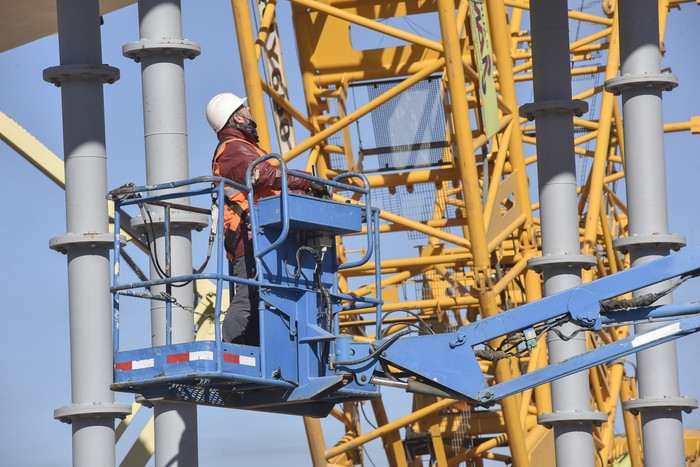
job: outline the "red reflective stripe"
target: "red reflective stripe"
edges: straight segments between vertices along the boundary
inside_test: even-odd
[[[168,355],[166,360],[168,364],[173,363],[184,362],[189,361],[189,354],[187,353],[184,353],[180,354],[174,354]]]
[[[115,368],[118,370],[127,371],[132,370],[132,362],[130,361],[126,361],[124,362],[119,362],[115,364]]]
[[[240,362],[240,356],[235,354],[224,353],[224,360],[225,362],[239,364]]]

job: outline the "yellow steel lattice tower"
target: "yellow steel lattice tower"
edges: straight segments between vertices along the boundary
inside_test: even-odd
[[[282,150],[287,161],[306,155],[306,168],[329,178],[345,171],[362,171],[367,175],[382,213],[384,325],[387,334],[413,327],[420,332],[440,332],[542,297],[541,276],[527,267],[527,260],[540,254],[538,207],[527,176],[536,162],[534,126],[518,115],[518,106],[530,100],[532,69],[527,2],[488,0],[476,4],[488,11],[488,24],[478,25],[467,1],[291,0],[291,18],[279,16],[276,1],[258,1],[259,11],[252,11],[246,0],[232,0],[246,87],[254,114],[263,115],[265,98],[272,101],[274,112],[294,119],[294,126],[311,134]],[[390,420],[381,399],[359,409],[350,403],[332,412],[346,434],[336,442],[325,441],[319,420],[305,420],[314,465],[353,465],[365,463],[362,445],[380,438],[391,466],[418,465],[430,457],[437,465],[482,465],[484,458],[520,466],[553,464],[551,434],[536,422],[536,415],[552,411],[548,384],[503,400],[494,410],[472,408],[463,403],[416,395],[409,413]],[[582,273],[587,282],[628,267],[628,258],[613,250],[612,240],[627,233],[626,207],[617,192],[619,180],[625,178],[620,106],[614,95],[602,91],[602,82],[618,74],[619,58],[615,1],[587,5],[583,1],[581,9],[569,11],[571,37],[570,46],[574,98],[588,101],[590,112],[574,119],[579,188],[579,212],[582,253],[596,256],[597,266]],[[612,437],[617,404],[634,396],[634,387],[620,361],[589,370],[591,408],[608,414],[610,421],[593,429],[601,466],[620,456],[620,443]],[[270,35],[293,26],[298,57],[284,57],[285,61],[298,60],[305,107],[295,107],[279,80],[261,65],[274,66]],[[481,363],[483,368],[498,382],[540,367],[547,363],[546,346],[540,345],[528,356]],[[375,324],[373,310],[344,312],[340,318],[344,330],[360,339],[372,338]],[[368,265],[343,271],[341,286],[352,294],[377,294],[367,283],[374,267]],[[639,422],[625,413],[626,451],[636,466],[641,459]],[[626,328],[588,335],[588,348],[627,336]],[[491,44],[491,71],[478,67],[485,40]],[[494,76],[497,98],[491,100],[485,91],[487,74]],[[352,237],[343,239],[341,261],[354,254]],[[263,124],[264,141],[283,127],[276,117],[274,125]],[[373,409],[376,427],[361,422],[361,411]],[[662,39],[670,3],[660,2]],[[507,343],[491,342],[492,348],[507,348]]]
[[[531,99],[532,64],[527,1],[484,0],[471,5],[462,0],[291,0],[285,10],[273,0],[259,0],[254,8],[245,0],[231,1],[247,96],[258,121],[262,147],[278,147],[283,156],[328,179],[345,172],[362,171],[369,179],[377,205],[381,208],[383,327],[385,335],[411,328],[419,332],[442,332],[542,297],[540,273],[528,267],[528,260],[541,254],[537,195],[528,179],[537,163],[535,125],[518,115],[518,107]],[[552,412],[549,384],[507,398],[488,411],[459,401],[416,395],[404,413],[390,417],[382,399],[362,404],[348,403],[334,409],[329,421],[304,419],[313,465],[369,465],[364,445],[373,441],[382,443],[388,465],[482,466],[485,459],[519,467],[554,465],[552,432],[537,423],[537,415]],[[581,253],[595,256],[596,266],[583,272],[584,283],[629,267],[629,258],[613,249],[613,239],[627,235],[627,212],[618,184],[624,177],[624,151],[620,105],[616,97],[603,91],[602,83],[619,72],[618,19],[614,0],[569,10],[570,51],[574,98],[588,101],[590,111],[574,120],[578,180]],[[608,422],[592,428],[600,466],[626,458],[634,465],[643,465],[639,416],[624,412],[625,438],[613,434],[618,404],[635,397],[635,382],[619,361],[589,369],[591,408],[607,414]],[[547,349],[542,341],[530,354],[480,363],[494,381],[504,381],[547,364]],[[374,308],[341,312],[341,328],[359,340],[372,340],[376,327]],[[356,295],[377,294],[372,285],[373,263],[341,271],[340,287]],[[587,335],[588,349],[628,336],[627,328],[614,328]],[[298,74],[304,95],[291,97],[284,62]],[[353,237],[345,237],[339,244],[340,261],[350,260],[358,251]],[[283,55],[279,41],[285,30],[295,41],[297,56]],[[331,441],[324,433],[323,425],[338,422],[344,435]],[[662,40],[669,9],[679,2],[659,2]],[[667,125],[666,131],[692,131],[691,122]],[[490,342],[492,349],[508,350],[508,341]],[[474,16],[487,14],[488,23]],[[208,332],[203,320],[200,334]]]

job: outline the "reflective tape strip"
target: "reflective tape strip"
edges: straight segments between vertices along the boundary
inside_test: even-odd
[[[633,338],[631,342],[632,348],[637,347],[654,341],[669,336],[677,334],[681,331],[680,323],[674,323],[669,325],[662,327],[656,329],[645,333]]]
[[[224,356],[224,362],[238,364],[248,366],[256,366],[256,359],[253,357],[233,354],[225,353]]]
[[[180,354],[173,354],[167,355],[167,356],[166,360],[168,364],[189,361],[189,354],[187,353],[182,353]]]
[[[202,360],[213,360],[213,351],[195,351],[193,352],[184,353],[176,354],[172,354],[168,355],[166,359],[167,363],[175,363],[191,361]]]
[[[213,360],[213,352],[211,351],[197,351],[195,352],[190,352],[189,355],[189,359],[190,361],[197,360]]]
[[[149,368],[154,366],[154,361],[153,357],[148,359],[138,360],[133,361],[117,362],[115,365],[115,369],[123,371],[127,371],[140,369]]]

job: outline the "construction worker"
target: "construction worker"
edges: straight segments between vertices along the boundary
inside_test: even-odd
[[[231,93],[222,93],[213,97],[207,105],[206,116],[210,125],[217,135],[218,143],[212,163],[212,171],[214,175],[224,177],[245,185],[246,172],[252,161],[267,153],[258,146],[257,125],[249,107],[245,105],[247,97],[239,97]],[[226,194],[226,201],[224,222],[227,257],[229,261],[229,275],[245,279],[255,278],[255,263],[253,257],[252,238],[248,223],[249,208],[245,194],[229,188]],[[235,282],[232,299],[222,326],[222,336],[224,342],[252,345],[259,345],[258,290],[254,287]],[[256,166],[253,176],[255,199],[277,194],[281,188],[281,169],[266,162],[262,162]],[[308,180],[290,175],[287,178],[289,191],[295,193],[319,192],[324,190],[319,184]]]

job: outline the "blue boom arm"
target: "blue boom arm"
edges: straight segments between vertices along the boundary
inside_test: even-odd
[[[285,181],[279,196],[254,201],[252,179],[257,164],[272,157],[278,160],[284,181],[288,172],[280,155],[267,155],[250,165],[245,186],[219,177],[204,177],[154,186],[125,186],[109,193],[115,204],[115,263],[112,288],[114,308],[114,390],[140,393],[147,399],[161,398],[183,402],[320,417],[327,415],[335,403],[380,397],[378,385],[400,386],[409,391],[461,399],[477,405],[489,405],[506,396],[700,330],[700,303],[650,306],[658,297],[623,302],[615,298],[646,286],[679,277],[684,281],[700,272],[700,247],[686,250],[466,325],[451,333],[415,336],[410,328],[387,337],[382,335],[381,260],[379,236],[379,210],[372,207],[371,191],[364,175],[350,172],[330,181],[295,173],[362,199],[363,204],[343,203],[288,193]],[[558,326],[569,321],[579,325],[581,331],[597,331],[610,324],[663,319],[669,321],[661,327],[607,345],[504,382],[490,386],[477,358],[494,360],[528,353],[547,332],[561,333]],[[119,224],[122,207],[139,206],[145,227],[144,206],[162,214],[162,224],[144,230],[164,232],[164,274],[155,278],[122,284],[120,273],[121,241]],[[202,269],[186,276],[170,277],[170,237],[171,211],[192,210],[210,218],[209,247],[216,246],[214,271]],[[224,271],[225,254],[222,241],[225,185],[248,194],[257,276],[251,279],[235,278]],[[174,343],[172,339],[173,306],[180,306],[169,293],[169,286],[206,278],[216,284],[213,315],[214,339]],[[224,318],[222,292],[228,282],[252,285],[259,289],[260,346],[254,346],[221,342],[220,325]],[[163,328],[152,332],[165,332],[165,344],[123,349],[120,340],[121,321],[120,296],[165,301]],[[341,292],[338,283],[338,270],[365,264],[373,257],[376,297],[358,297]],[[340,332],[339,312],[374,308],[377,341],[357,342],[352,336]],[[366,232],[363,258],[338,266],[335,237],[346,234],[359,234]],[[213,198],[210,210],[179,205],[177,200],[202,195]],[[491,349],[487,343],[494,340],[506,341],[506,347]],[[399,380],[391,368],[398,369],[406,380]]]
[[[417,378],[418,384],[412,381],[405,384],[406,389],[466,399],[476,404],[489,405],[499,399],[527,389],[700,330],[700,303],[604,311],[606,301],[643,287],[680,276],[688,277],[696,275],[700,267],[700,248],[696,247],[577,287],[464,326],[454,332],[436,335],[403,337],[395,340],[385,339],[368,345],[354,344],[350,347],[341,347],[335,365],[340,371],[349,371],[365,376],[364,381],[382,384],[383,380],[369,377],[370,361],[392,365]],[[665,326],[618,341],[505,382],[489,386],[480,368],[475,354],[479,352],[476,348],[494,339],[522,332],[528,349],[536,344],[536,324],[570,321],[580,325],[583,330],[599,330],[603,324],[676,317]],[[431,391],[425,385],[436,389]]]

